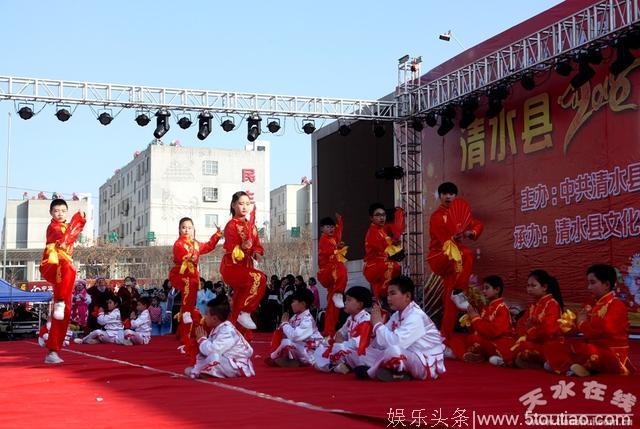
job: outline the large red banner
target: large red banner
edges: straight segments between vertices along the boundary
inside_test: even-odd
[[[576,90],[570,86],[571,76],[563,77],[550,70],[536,77],[537,87],[528,92],[517,82],[513,83],[499,115],[493,118],[485,117],[487,100],[483,98],[475,121],[465,130],[457,127],[443,137],[437,136],[435,127],[423,131],[424,150],[423,173],[426,199],[425,212],[427,218],[439,205],[436,188],[443,180],[457,183],[461,195],[471,203],[474,216],[485,223],[485,231],[475,245],[476,258],[474,271],[480,278],[490,274],[501,275],[507,284],[505,295],[509,301],[527,302],[526,283],[529,272],[534,269],[545,269],[558,279],[565,301],[573,305],[589,300],[585,271],[590,264],[603,262],[614,265],[619,271],[618,296],[629,305],[632,324],[640,324],[640,133],[638,106],[640,102],[640,58],[616,77],[609,72],[609,64],[617,58],[615,52],[608,49],[602,53],[606,61],[594,67],[596,74],[589,82]]]

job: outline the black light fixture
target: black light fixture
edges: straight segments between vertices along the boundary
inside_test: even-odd
[[[303,130],[305,134],[309,135],[313,133],[316,129],[315,125],[313,120],[307,120],[302,127]]]
[[[586,54],[588,62],[591,64],[597,65],[601,63],[603,59],[603,56],[600,48],[596,46],[593,46],[587,50]]]
[[[570,83],[573,88],[577,89],[588,82],[595,74],[595,70],[589,65],[588,56],[585,51],[585,53],[581,53],[577,56],[576,61],[578,64],[578,73],[571,79]]]
[[[138,125],[143,127],[149,124],[150,123],[150,119],[148,115],[145,113],[140,112],[137,116],[136,115],[135,121]]]
[[[172,115],[165,109],[161,109],[156,112],[155,116],[157,117],[156,123],[157,125],[155,130],[153,134],[158,140],[168,132],[170,128],[170,123],[169,125],[168,118]]]
[[[413,117],[411,121],[411,125],[413,129],[417,132],[421,132],[424,128],[424,123],[421,117]]]
[[[454,124],[453,119],[455,119],[456,114],[455,105],[447,105],[440,114],[440,126],[437,131],[438,136],[443,136],[445,135],[454,128]]]
[[[497,116],[503,108],[502,101],[508,97],[508,86],[504,85],[499,85],[490,90],[487,95],[488,99],[488,108],[485,114],[486,118],[492,118]]]
[[[435,127],[435,126],[437,123],[437,116],[435,112],[428,112],[425,118],[425,123],[430,127]]]
[[[351,127],[350,126],[346,124],[342,124],[339,128],[338,131],[341,136],[345,137],[349,135],[351,131]]]
[[[573,70],[571,63],[571,61],[567,58],[561,58],[556,62],[555,67],[555,71],[560,75],[565,77],[569,75]]]
[[[33,109],[31,107],[27,106],[23,106],[17,112],[21,119],[26,120],[31,119],[34,115]]]
[[[229,132],[235,129],[235,125],[234,121],[232,117],[228,117],[222,121],[221,124],[222,129],[226,132]]]
[[[271,118],[269,119],[268,120],[267,127],[270,133],[277,133],[281,128],[280,122],[279,119],[275,118]]]
[[[478,98],[472,96],[463,101],[462,106],[462,111],[461,118],[459,124],[460,128],[464,129],[468,128],[471,124],[476,119],[475,112],[479,106]]]
[[[534,73],[532,71],[528,71],[523,74],[520,79],[521,86],[526,90],[529,91],[534,89],[536,84],[535,81],[534,77]]]
[[[404,170],[401,166],[385,167],[376,171],[374,176],[378,179],[397,180],[401,179],[404,175]]]
[[[261,119],[259,115],[253,114],[247,119],[248,129],[247,140],[251,142],[255,141],[261,133]]]
[[[211,132],[212,128],[212,119],[213,117],[211,113],[206,111],[199,114],[198,118],[199,122],[199,130],[197,136],[198,140],[203,140],[207,138]]]
[[[69,108],[66,106],[58,106],[58,108],[55,114],[55,115],[59,121],[64,122],[68,121],[71,117],[72,115]]]
[[[610,65],[609,69],[612,74],[616,76],[632,65],[635,60],[634,56],[629,49],[629,47],[624,38],[613,40],[612,45],[616,50],[616,58]]]
[[[376,120],[374,121],[373,122],[373,132],[375,136],[375,137],[380,138],[384,136],[386,132],[385,128],[382,122],[377,120]]]
[[[177,123],[181,129],[188,129],[192,124],[192,122],[189,116],[185,115],[178,120]]]
[[[113,118],[110,113],[106,112],[102,112],[97,118],[100,123],[105,126],[109,125],[112,122]]]

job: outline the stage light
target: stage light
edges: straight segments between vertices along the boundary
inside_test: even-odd
[[[230,119],[225,119],[221,124],[222,129],[226,132],[229,132],[235,129],[235,124],[232,118],[228,118]]]
[[[248,126],[248,132],[247,137],[248,141],[252,142],[257,139],[261,132],[260,125],[261,127],[261,119],[259,115],[255,114],[248,118],[247,122]]]
[[[435,126],[437,123],[437,117],[435,112],[428,112],[425,118],[426,125],[427,125],[430,127],[435,127]]]
[[[68,107],[66,106],[58,106],[58,110],[56,111],[55,115],[61,122],[65,122],[69,120],[70,119],[72,115]]]
[[[424,124],[423,120],[419,117],[414,117],[413,119],[412,117],[411,125],[413,129],[417,132],[421,132],[424,128]]]
[[[203,112],[198,115],[199,125],[199,130],[197,136],[198,140],[203,140],[207,138],[211,132],[212,128],[212,119],[213,117],[211,113],[207,112]]]
[[[571,79],[570,83],[573,88],[577,89],[588,82],[595,75],[595,71],[589,64],[588,57],[586,53],[584,54],[580,54],[576,60],[578,64],[578,73]]]
[[[447,41],[447,42],[451,40],[451,32],[450,30],[448,31],[440,34],[439,37],[440,40]]]
[[[313,133],[316,129],[314,122],[315,121],[308,120],[302,127],[302,128],[305,134],[309,135]]]
[[[445,135],[454,128],[454,123],[452,119],[445,116],[441,116],[441,124],[437,131],[438,136],[443,136]]]
[[[461,118],[459,124],[460,128],[467,129],[476,118],[475,112],[479,106],[478,99],[475,97],[471,97],[462,102],[462,113]]]
[[[108,112],[103,112],[97,118],[100,123],[105,126],[109,125],[112,122],[113,118]]]
[[[593,47],[589,49],[588,49],[586,53],[587,59],[590,64],[598,65],[602,62],[603,58],[600,47]]]
[[[485,114],[486,118],[492,118],[497,116],[503,108],[502,101],[508,97],[508,87],[505,85],[499,85],[489,91],[487,95],[488,99],[488,108]]]
[[[192,124],[190,117],[186,116],[182,116],[177,122],[177,123],[181,129],[188,129]]]
[[[560,75],[565,77],[569,75],[573,70],[571,63],[569,59],[563,58],[565,59],[559,59],[556,63],[555,67],[555,71]]]
[[[386,132],[385,128],[382,122],[376,120],[376,121],[373,122],[373,132],[375,136],[375,137],[380,138],[384,136]]]
[[[616,59],[610,65],[609,69],[612,74],[616,76],[632,65],[635,60],[634,56],[629,49],[624,39],[615,39],[612,44],[616,51]]]
[[[33,109],[31,107],[27,106],[23,106],[18,110],[18,114],[23,120],[27,120],[32,118],[34,115]]]
[[[374,176],[378,179],[397,180],[401,179],[404,175],[404,169],[400,166],[394,166],[390,167],[385,167],[376,171]]]
[[[155,116],[158,117],[156,121],[157,125],[153,134],[158,140],[168,132],[170,128],[170,123],[169,125],[168,118],[172,115],[165,109],[161,109],[156,112]]]
[[[135,121],[138,125],[143,127],[144,126],[148,125],[150,123],[150,119],[148,115],[144,113],[141,113],[136,116]]]
[[[536,84],[535,85],[534,73],[530,71],[529,72],[525,72],[522,76],[520,80],[521,85],[524,89],[529,91],[534,89]]]
[[[267,127],[270,133],[277,133],[281,128],[280,122],[279,119],[268,119]]]
[[[349,135],[351,131],[351,127],[348,125],[344,124],[339,127],[338,131],[341,136],[345,137]]]

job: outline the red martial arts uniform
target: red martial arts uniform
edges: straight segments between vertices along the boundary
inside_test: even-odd
[[[600,298],[592,308],[588,309],[587,319],[578,324],[578,330],[584,334],[584,339],[578,339],[568,342],[561,347],[545,347],[545,354],[552,368],[563,375],[572,364],[578,363],[592,372],[628,375],[632,368],[628,358],[629,345],[628,340],[628,333],[629,323],[627,311],[627,307],[624,302],[616,298],[612,290]]]
[[[254,268],[253,256],[257,254],[264,255],[264,250],[260,242],[257,229],[253,223],[243,218],[234,218],[226,224],[224,231],[225,240],[224,244],[225,254],[221,262],[220,271],[225,283],[229,285],[234,291],[231,316],[229,320],[233,322],[244,336],[250,331],[236,323],[238,315],[242,312],[251,313],[256,310],[266,290],[266,277],[264,273]],[[243,247],[245,241],[250,241],[251,245],[247,248]]]
[[[363,274],[366,279],[370,284],[375,298],[379,301],[387,296],[387,288],[390,281],[401,274],[401,266],[399,262],[389,259],[390,256],[397,252],[398,247],[393,244],[394,239],[399,241],[402,231],[393,231],[393,226],[387,223],[383,226],[379,226],[372,223],[367,232],[365,239],[365,252]],[[396,216],[403,216],[401,209],[396,209]]]
[[[43,278],[53,285],[53,294],[54,302],[65,301],[64,320],[51,319],[51,327],[46,345],[48,350],[57,352],[61,349],[68,328],[72,304],[72,294],[76,276],[76,271],[72,261],[73,245],[82,231],[86,221],[83,214],[76,212],[68,224],[52,220],[47,229],[46,236],[46,245],[40,267],[40,272]]]
[[[181,236],[176,241],[173,247],[173,260],[175,265],[170,269],[168,277],[171,285],[181,293],[182,301],[179,316],[180,323],[178,333],[185,352],[194,364],[198,349],[195,337],[195,328],[201,321],[202,317],[195,305],[200,282],[200,275],[198,269],[199,256],[213,251],[222,235],[218,230],[207,243],[201,243],[196,240]],[[183,324],[182,315],[187,312],[191,313],[192,323]]]
[[[443,279],[443,314],[440,331],[446,340],[450,339],[453,333],[459,311],[451,299],[451,294],[454,289],[468,290],[469,278],[472,272],[473,264],[473,255],[470,249],[458,242],[454,242],[451,233],[452,229],[448,222],[448,209],[441,205],[431,216],[429,225],[430,239],[428,261],[432,271]],[[472,218],[470,223],[466,230],[472,231],[474,240],[479,237],[483,229],[483,224]],[[461,257],[460,261],[453,260],[451,255],[446,250],[448,245],[456,245]]]
[[[327,304],[323,336],[333,336],[336,331],[336,324],[338,320],[340,310],[335,305],[332,298],[335,293],[344,293],[347,283],[348,275],[345,263],[346,246],[338,250],[338,245],[342,240],[343,223],[341,216],[337,216],[337,223],[334,234],[331,236],[322,232],[318,246],[318,260],[319,270],[317,274],[318,281],[327,289]]]
[[[523,316],[517,321],[516,332],[518,339],[516,343],[510,349],[511,355],[502,356],[505,363],[508,364],[517,359],[526,362],[530,362],[537,363],[541,365],[546,361],[545,353],[545,348],[552,347],[562,347],[563,337],[559,322],[561,315],[561,307],[551,294],[547,294],[542,297],[535,303],[531,304]]]
[[[456,356],[462,358],[465,352],[470,352],[481,355],[486,360],[492,356],[497,355],[501,356],[510,355],[509,349],[514,344],[513,330],[510,311],[506,305],[503,298],[496,298],[483,308],[480,315],[475,317],[470,321],[473,334],[469,335],[454,335],[453,339],[450,346]]]

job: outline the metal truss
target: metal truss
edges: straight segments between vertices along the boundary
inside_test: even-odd
[[[640,21],[640,0],[603,0],[588,7],[537,32],[500,49],[461,68],[418,87],[412,94],[412,114],[419,114],[436,109],[474,92],[482,90],[504,79],[518,76],[528,69],[537,68],[545,68],[551,66],[557,58],[569,55],[574,51],[612,38]]]
[[[184,89],[165,88],[128,85],[0,76],[0,100],[9,100],[76,105],[87,105],[103,108],[111,107],[153,110],[163,108],[176,111],[193,112],[210,112],[230,115],[235,114],[241,115],[254,113],[287,117],[392,121],[398,119],[398,111],[396,101],[342,99],[332,98],[294,96]]]

